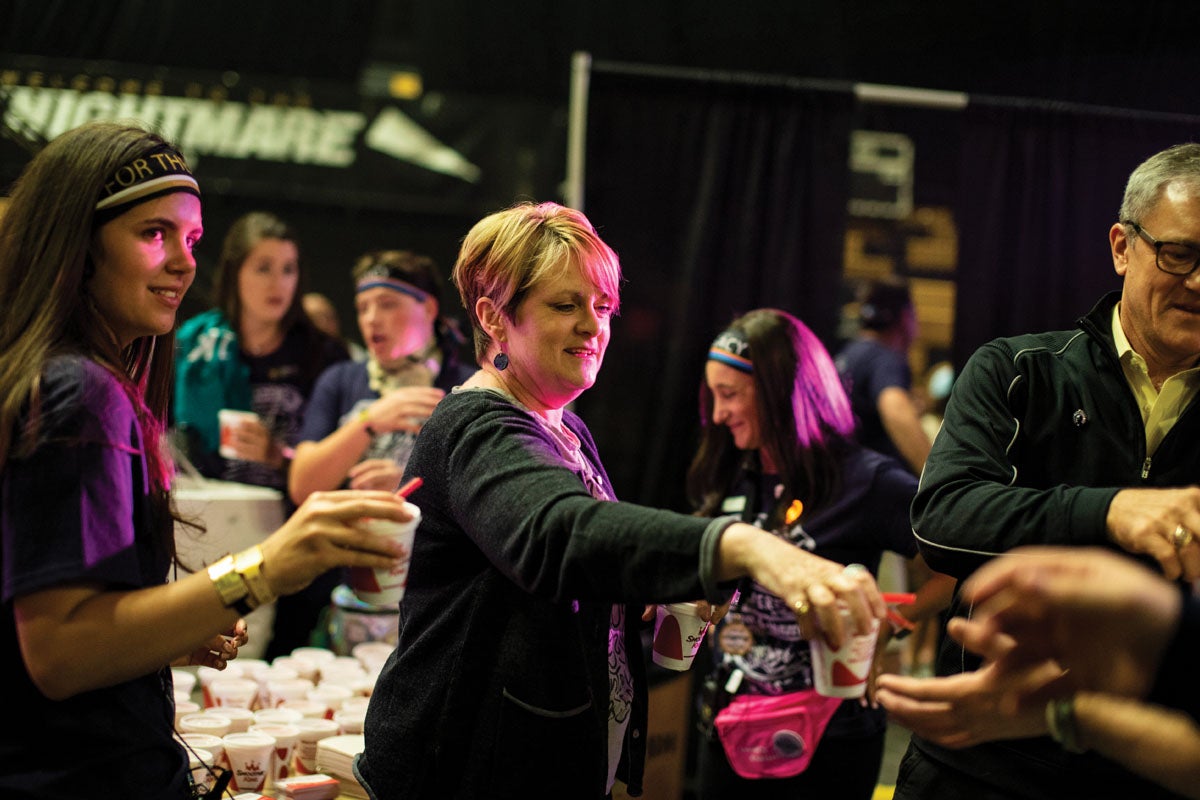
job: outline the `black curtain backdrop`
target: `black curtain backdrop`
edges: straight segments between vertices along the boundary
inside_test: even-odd
[[[626,500],[685,510],[685,474],[697,441],[699,388],[708,344],[734,316],[756,307],[775,306],[800,316],[827,344],[833,341],[839,313],[841,262],[848,180],[847,157],[853,98],[849,93],[792,81],[745,76],[648,74],[597,64],[592,76],[588,115],[586,213],[621,258],[626,282],[606,361],[596,385],[579,399],[576,407],[592,430],[619,495]]]
[[[1029,332],[1070,328],[1104,292],[1120,288],[1120,280],[1113,270],[1107,231],[1116,220],[1128,174],[1150,155],[1174,144],[1200,137],[1200,118],[1071,105],[972,98],[964,114],[960,190],[956,210],[960,247],[953,360],[960,368],[975,349],[993,338]]]

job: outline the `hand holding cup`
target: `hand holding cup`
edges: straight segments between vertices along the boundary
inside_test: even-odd
[[[313,493],[287,521],[261,545],[263,553],[263,575],[276,595],[292,594],[306,587],[318,576],[335,567],[364,567],[389,570],[398,568],[406,558],[406,550],[392,539],[359,524],[362,519],[384,520],[400,523],[410,522],[412,516],[403,499],[390,492],[345,490]]]

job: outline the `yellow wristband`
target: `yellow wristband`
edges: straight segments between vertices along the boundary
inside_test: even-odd
[[[236,571],[242,578],[248,591],[247,597],[251,609],[273,602],[275,598],[262,572],[263,557],[261,547],[256,545],[236,555],[235,566]]]
[[[208,567],[208,574],[224,606],[237,608],[239,612],[243,610],[239,604],[248,593],[248,588],[243,578],[234,568],[234,559],[232,555],[227,555],[214,564]]]
[[[357,414],[357,420],[363,424],[364,430],[371,438],[375,438],[378,435],[369,422],[369,408],[364,408]]]

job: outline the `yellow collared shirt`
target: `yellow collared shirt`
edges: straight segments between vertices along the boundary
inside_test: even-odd
[[[1120,324],[1119,302],[1112,311],[1112,331],[1120,363],[1127,382],[1136,398],[1145,428],[1147,455],[1153,455],[1158,446],[1200,389],[1200,365],[1171,376],[1165,380],[1160,390],[1156,390],[1149,375],[1145,360],[1133,350]]]

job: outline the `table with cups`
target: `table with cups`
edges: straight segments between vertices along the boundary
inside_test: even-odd
[[[349,768],[355,754],[361,752],[364,717],[376,680],[395,645],[381,641],[364,641],[353,646],[348,656],[322,647],[300,647],[269,662],[245,646],[223,671],[207,667],[174,669],[177,736],[189,755],[194,782],[211,788],[218,779],[219,768],[230,771],[232,792],[281,798],[297,796],[309,800],[330,800],[341,797],[366,797]],[[262,498],[241,485],[214,486],[207,480],[202,486],[176,490],[181,506],[192,502],[215,537],[187,545],[177,536],[181,556],[209,560],[257,543],[282,523],[282,506],[276,502],[275,511],[261,504]],[[393,569],[360,569],[351,571],[351,585],[359,600],[395,614],[406,584],[408,557]],[[396,537],[409,555],[420,511],[408,503],[411,520],[403,523],[375,520],[370,523],[378,533]]]
[[[365,796],[349,771],[349,759],[360,750],[363,719],[375,681],[393,646],[371,641],[355,647],[352,656],[340,656],[325,648],[303,647],[270,662],[257,658],[238,658],[221,671],[205,667],[174,668],[177,736],[188,752],[195,782],[211,787],[217,778],[216,767],[232,772],[231,791],[280,798],[291,797],[297,781],[305,783],[303,798],[349,798]],[[333,781],[317,778],[324,773]]]

